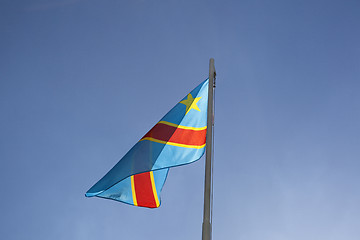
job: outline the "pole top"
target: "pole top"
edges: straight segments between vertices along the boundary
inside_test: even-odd
[[[214,58],[210,58],[209,63],[210,70],[213,70],[214,74],[214,78],[216,76],[216,72],[214,62]]]

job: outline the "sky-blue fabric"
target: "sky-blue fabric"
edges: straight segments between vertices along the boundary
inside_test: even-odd
[[[200,149],[179,147],[145,140],[136,143],[116,165],[101,179],[86,192],[87,197],[97,196],[116,200],[132,204],[131,185],[130,176],[136,174],[150,171],[154,171],[154,178],[156,185],[158,196],[166,179],[168,168],[186,164],[193,162],[201,158],[205,151],[205,147]],[[208,78],[190,92],[193,98],[202,98],[196,103],[200,110],[191,109],[186,115],[186,106],[180,102],[163,117],[160,121],[165,121],[180,125],[191,127],[205,127],[207,124],[207,111],[208,89]],[[187,99],[187,94],[182,100]],[[158,170],[165,169],[162,171]]]

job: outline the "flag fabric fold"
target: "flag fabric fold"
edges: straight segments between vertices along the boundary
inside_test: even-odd
[[[201,158],[205,151],[206,139],[208,92],[208,79],[199,85],[186,96],[173,108],[147,133],[128,151],[125,155],[108,173],[86,192],[87,197],[95,196],[120,201],[132,205],[151,208],[155,208],[160,206],[160,193],[166,179],[169,168],[186,164],[191,163]]]

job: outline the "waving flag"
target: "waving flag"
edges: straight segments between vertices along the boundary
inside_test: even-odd
[[[160,193],[166,179],[169,168],[194,162],[202,157],[205,151],[206,140],[208,93],[208,87],[209,81],[205,80],[186,96],[172,109],[147,133],[138,141],[116,165],[101,179],[92,187],[87,191],[86,196],[90,197],[94,196],[111,199],[137,206],[155,208],[160,206]]]

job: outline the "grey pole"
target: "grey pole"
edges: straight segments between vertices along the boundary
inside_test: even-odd
[[[207,122],[206,147],[205,175],[204,198],[204,210],[203,215],[202,236],[202,240],[212,240],[212,218],[211,214],[212,210],[212,192],[211,194],[212,188],[212,160],[213,126],[213,100],[214,82],[215,74],[214,59],[211,57],[209,65],[209,78],[208,99]]]

